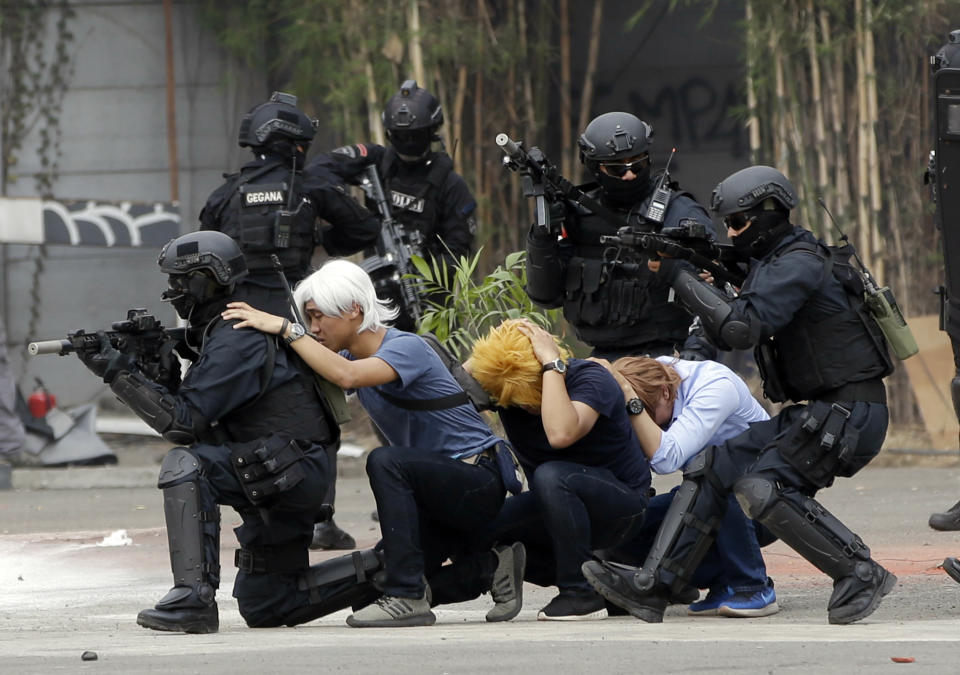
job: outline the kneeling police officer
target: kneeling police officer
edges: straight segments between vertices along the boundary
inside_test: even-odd
[[[852,246],[828,247],[807,231],[790,223],[789,212],[798,204],[795,189],[783,174],[769,166],[752,166],[732,174],[716,187],[710,207],[723,218],[736,255],[750,270],[738,297],[731,299],[670,259],[661,259],[659,269],[684,305],[700,317],[709,336],[722,350],[755,347],[766,396],[776,402],[795,401],[770,420],[751,423],[746,431],[704,451],[684,467],[684,484],[671,504],[654,550],[641,569],[591,561],[584,564],[584,575],[602,594],[641,620],[662,622],[668,587],[682,585],[695,570],[714,537],[731,490],[745,512],[835,581],[828,607],[829,623],[848,624],[868,616],[896,583],[896,577],[873,560],[864,541],[813,498],[817,491],[832,484],[836,476],[852,477],[880,452],[889,420],[883,378],[893,370],[884,334],[865,306],[863,278],[851,264]]]
[[[161,271],[169,275],[169,287],[162,295],[188,323],[185,347],[195,352],[183,381],[152,382],[102,334],[100,352],[82,358],[89,369],[106,381],[116,396],[169,442],[178,444],[164,457],[157,486],[162,490],[174,586],[154,607],[140,612],[136,622],[150,629],[191,633],[216,633],[219,623],[215,594],[220,582],[219,547],[220,503],[234,507],[244,522],[235,530],[241,547],[236,553],[237,574],[234,589],[241,615],[250,627],[290,625],[317,618],[301,579],[308,567],[308,549],[315,521],[320,520],[329,471],[325,446],[337,442],[340,430],[298,357],[275,337],[252,330],[236,330],[220,317],[238,284],[248,273],[241,250],[230,237],[220,232],[194,232],[168,242],[158,258]]]

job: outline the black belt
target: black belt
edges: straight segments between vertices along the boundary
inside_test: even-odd
[[[887,404],[886,389],[881,379],[874,379],[865,381],[850,383],[837,388],[812,397],[811,400],[830,402],[861,402]]]
[[[243,572],[256,574],[301,571],[309,567],[308,549],[302,544],[289,544],[267,547],[243,548],[235,550],[235,566]]]

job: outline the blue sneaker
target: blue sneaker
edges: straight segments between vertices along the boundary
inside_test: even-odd
[[[734,593],[729,587],[717,587],[710,589],[707,595],[704,599],[689,605],[687,612],[689,616],[717,616],[720,605],[733,597]]]
[[[779,611],[773,586],[773,582],[769,581],[767,586],[757,591],[747,591],[734,593],[729,597],[722,601],[718,608],[718,615],[726,617],[751,618],[769,616]]]

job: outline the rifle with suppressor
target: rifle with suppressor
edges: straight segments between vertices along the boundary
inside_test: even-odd
[[[406,276],[415,271],[412,261],[412,255],[421,255],[422,237],[419,231],[412,229],[408,232],[402,230],[394,219],[376,166],[371,164],[364,169],[361,187],[371,201],[375,203],[379,212],[382,226],[377,247],[378,255],[366,258],[359,265],[375,279],[387,277],[392,280],[399,289],[404,312],[417,324],[423,312],[421,301],[414,280]]]
[[[105,332],[107,338],[113,347],[133,360],[148,379],[162,383],[179,383],[180,365],[173,352],[181,346],[185,346],[185,328],[164,328],[161,322],[144,308],[128,309],[126,320],[111,323],[111,330]],[[30,342],[26,348],[31,356],[47,354],[67,355],[72,353],[91,355],[101,351],[100,340],[97,331],[89,332],[79,329],[67,333],[66,339]]]

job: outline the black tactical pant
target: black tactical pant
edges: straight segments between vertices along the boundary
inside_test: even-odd
[[[713,448],[713,457],[709,474],[700,480],[697,496],[689,512],[702,523],[722,518],[727,507],[728,496],[737,480],[746,475],[760,476],[781,487],[782,493],[794,492],[813,497],[819,488],[789,463],[781,454],[779,447],[795,425],[803,423],[800,416],[806,406],[794,405],[783,409],[780,414],[768,420],[752,423],[745,431],[721,445]],[[836,469],[834,476],[850,477],[868,464],[880,451],[886,432],[888,421],[888,412],[885,404],[859,402],[852,404],[848,423],[859,430],[859,440],[855,449],[847,460]],[[684,568],[688,578],[692,571],[686,561],[700,534],[697,529],[688,526],[682,528],[675,544],[667,554],[672,563]],[[659,581],[669,585],[675,581],[675,574],[668,569],[660,569]]]
[[[213,503],[234,507],[244,522],[234,530],[242,549],[302,548],[305,562],[315,519],[321,511],[329,474],[326,454],[322,446],[316,444],[299,463],[306,477],[291,489],[281,493],[262,507],[254,507],[247,498],[231,465],[229,448],[223,446],[199,444],[189,449],[201,462],[201,475],[198,482],[202,510],[208,510]],[[297,589],[299,571],[254,573],[238,570],[233,590],[241,615],[250,627],[270,627],[285,624],[285,616],[309,603],[309,593]]]

